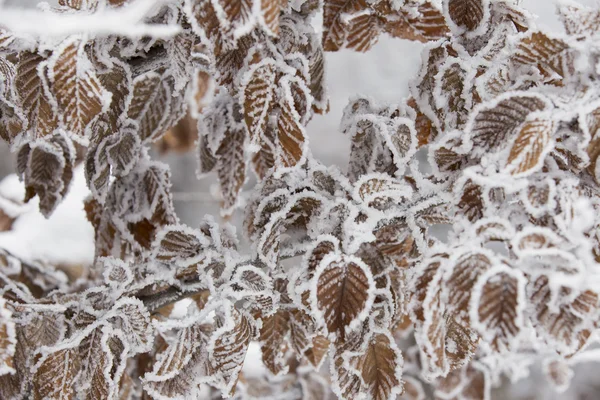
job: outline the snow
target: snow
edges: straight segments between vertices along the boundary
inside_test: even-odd
[[[140,22],[161,4],[166,4],[172,0],[138,0],[117,10],[109,9],[86,15],[77,14],[48,12],[50,5],[38,2],[38,9],[24,9],[0,4],[3,8],[0,14],[0,26],[18,34],[23,34],[44,37],[59,37],[74,34],[82,33],[108,35],[114,34],[130,37],[139,37],[152,34],[156,39],[162,37],[167,38],[176,35],[180,30],[179,26],[173,25],[165,25],[147,24]]]
[[[420,54],[423,44],[397,39],[382,35],[378,42],[366,53],[359,53],[346,49],[333,53],[326,53],[326,79],[330,101],[330,113],[323,115],[316,115],[307,127],[311,150],[314,156],[328,165],[334,164],[344,167],[348,164],[350,142],[350,138],[340,132],[339,127],[343,111],[350,98],[354,98],[358,95],[371,97],[378,103],[398,103],[408,95],[408,84],[416,75],[420,66]]]
[[[92,225],[88,222],[83,207],[83,202],[89,193],[84,176],[83,165],[75,168],[73,181],[70,189],[64,200],[58,206],[50,218],[46,219],[38,210],[39,201],[37,197],[26,204],[20,206],[20,216],[14,223],[11,231],[5,232],[0,232],[0,247],[5,249],[17,256],[27,261],[42,260],[52,264],[75,265],[89,265],[93,262],[94,252],[94,233]],[[0,183],[0,195],[17,202],[21,201],[24,197],[24,187],[15,174],[6,177]]]

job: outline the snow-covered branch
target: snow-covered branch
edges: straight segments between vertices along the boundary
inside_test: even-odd
[[[57,13],[49,10],[35,9],[27,9],[7,7],[0,12],[0,27],[17,34],[58,37],[81,33],[85,33],[97,35],[115,35],[131,37],[151,36],[157,38],[169,38],[180,32],[180,26],[143,23],[143,19],[159,6],[170,2],[173,0],[138,0],[117,9],[104,9],[97,12],[85,15],[81,13]]]

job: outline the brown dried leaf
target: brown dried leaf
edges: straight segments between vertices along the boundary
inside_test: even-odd
[[[179,261],[184,261],[195,258],[202,252],[203,246],[209,243],[203,243],[191,229],[183,225],[181,226],[172,226],[168,227],[157,235],[157,242],[154,246],[154,257],[159,260],[165,262],[176,263]]]
[[[91,121],[102,112],[104,102],[107,95],[86,56],[83,43],[78,39],[66,39],[55,52],[49,62],[49,68],[51,80],[51,90],[59,106],[65,126],[68,130],[77,135],[84,136],[87,128]]]
[[[524,94],[513,94],[500,100],[484,106],[476,112],[470,124],[470,131],[472,140],[475,145],[481,148],[481,152],[487,152],[495,150],[506,143],[514,132],[527,118],[531,113],[548,109],[549,105],[544,99],[536,95],[522,93]]]
[[[128,345],[132,354],[149,351],[153,343],[154,337],[154,330],[150,318],[150,314],[143,303],[136,298],[122,298],[117,304],[114,310],[118,316],[117,322],[123,332]]]
[[[390,176],[385,174],[373,174],[364,176],[356,183],[358,195],[361,201],[372,207],[380,209],[384,208],[390,204],[400,201],[403,198],[407,198],[411,193],[411,189]]]
[[[387,333],[373,332],[366,338],[358,335],[345,345],[338,348],[334,356],[334,366],[333,381],[344,398],[354,398],[363,397],[376,400],[389,400],[396,399],[403,391],[403,383],[401,379],[403,363],[402,356],[394,341]],[[352,368],[346,369],[344,361],[345,357],[349,357],[347,363]],[[348,352],[352,355],[344,357]]]
[[[243,109],[245,122],[251,137],[252,141],[257,141],[267,128],[268,120],[276,98],[276,67],[274,63],[267,61],[254,66],[249,73],[250,77],[247,82],[241,89],[244,93],[244,98]]]
[[[282,2],[279,0],[261,0],[261,16],[265,25],[270,32],[274,35],[279,35],[279,16]]]
[[[217,2],[222,8],[228,21],[235,27],[242,26],[249,22],[252,16],[253,0],[217,0]]]
[[[107,158],[107,162],[111,165],[114,176],[118,177],[126,175],[132,170],[138,159],[141,145],[139,137],[135,129],[128,127],[122,129],[116,136],[114,142],[106,146]]]
[[[472,322],[483,338],[497,352],[502,352],[510,349],[514,339],[518,335],[523,324],[523,317],[522,312],[525,305],[519,303],[525,301],[525,288],[524,279],[515,271],[505,271],[501,271],[490,276],[486,276],[477,284],[480,288],[480,295],[473,304],[473,314],[476,318]]]
[[[206,355],[207,336],[210,332],[210,326],[196,324],[189,327],[184,328],[177,332],[177,337],[161,352],[157,356],[151,372],[149,370],[144,376],[144,389],[154,397],[179,398],[189,395],[196,385],[195,380],[198,376],[208,375],[213,372],[205,359]],[[145,400],[149,397],[142,397]]]
[[[442,12],[430,1],[426,1],[419,5],[415,14],[410,8],[406,11],[400,7],[400,12],[395,15],[386,15],[384,29],[387,33],[394,37],[421,42],[434,41],[445,37],[449,34],[449,30]]]
[[[573,2],[568,4],[560,4],[558,7],[558,13],[561,20],[566,31],[569,35],[579,36],[586,35],[595,35],[600,29],[600,10],[590,7],[586,7]]]
[[[252,334],[252,326],[249,318],[235,309],[231,309],[233,314],[230,318],[235,325],[230,329],[217,329],[211,339],[212,343],[214,339],[214,349],[210,355],[211,364],[216,374],[216,383],[225,395],[232,395],[235,391],[236,384],[245,358]]]
[[[0,298],[0,376],[10,373],[14,371],[14,363],[13,359],[17,342],[16,336],[15,325],[11,318],[12,314],[6,307],[6,303],[4,298]]]
[[[78,10],[92,10],[96,8],[98,4],[98,0],[59,0],[59,4],[65,6]]]
[[[44,90],[39,68],[44,58],[38,54],[27,52],[22,52],[19,57],[19,62],[17,66],[17,73],[15,83],[17,96],[30,124],[29,129],[33,129],[36,137],[43,137],[53,132],[58,127],[58,119]]]
[[[318,46],[310,56],[309,61],[309,65],[310,85],[309,83],[310,92],[313,98],[312,107],[314,112],[321,114],[327,113],[329,110],[329,102],[327,96],[325,77],[325,61],[322,47]]]
[[[50,216],[58,204],[65,196],[70,184],[73,174],[72,155],[66,138],[61,135],[55,135],[48,141],[40,141],[25,145],[19,150],[18,159],[18,171],[25,181],[26,193],[25,202],[37,195],[40,199],[39,209],[46,218]]]
[[[287,167],[293,167],[299,162],[304,155],[305,143],[305,135],[304,128],[300,120],[300,116],[296,110],[295,105],[291,102],[292,96],[290,85],[283,85],[283,97],[280,112],[277,121],[277,136],[279,147],[277,150],[279,160],[282,166]]]
[[[459,209],[461,209],[463,214],[472,222],[476,221],[483,218],[485,206],[483,196],[482,188],[474,183],[470,180],[468,180],[461,189],[461,195],[459,203],[457,205]]]
[[[96,328],[90,335],[83,340],[78,349],[81,362],[81,374],[78,378],[79,385],[90,385],[87,394],[87,398],[92,399],[108,399],[110,390],[111,380],[106,378],[110,376],[112,356],[106,353],[103,347],[102,340],[102,332],[100,328]]]
[[[542,368],[548,380],[557,392],[561,393],[565,391],[569,388],[572,379],[574,375],[574,372],[570,365],[564,359],[545,359]]]
[[[288,347],[285,338],[290,329],[289,319],[290,315],[288,311],[283,309],[279,309],[273,314],[267,317],[262,317],[262,327],[260,331],[260,341],[262,353],[262,359],[264,364],[274,375],[285,374],[288,368],[285,357]]]
[[[403,376],[404,386],[404,394],[398,398],[401,400],[426,400],[425,390],[422,383],[418,380],[412,377],[408,376]]]
[[[367,387],[365,391],[368,395],[368,399],[379,400],[393,399],[397,395],[403,393],[403,384],[401,379],[402,367],[402,358],[399,351],[396,347],[395,342],[388,336],[384,334],[375,334],[371,339],[367,349],[363,356],[355,360],[350,361],[361,373],[363,381]]]
[[[194,358],[194,354],[199,351],[200,348],[205,345],[203,338],[204,332],[202,326],[197,324],[179,330],[176,339],[170,343],[168,347],[156,357],[156,362],[154,363],[152,372],[148,372],[144,377],[145,380],[152,382],[171,379],[180,374],[184,374],[186,366],[192,362]]]
[[[326,0],[323,6],[323,49],[326,51],[337,51],[344,47],[348,34],[345,19],[349,14],[351,19],[353,14],[358,13],[368,8],[368,3],[364,0]],[[368,35],[368,31],[363,34]],[[354,34],[360,34],[360,31]],[[376,30],[376,34],[380,33]]]
[[[550,38],[544,32],[537,32],[533,32],[521,40],[512,58],[513,62],[518,66],[532,66],[539,70],[541,74],[548,78],[556,74],[561,78],[567,78],[575,72],[574,61],[571,47],[563,40]]]
[[[483,368],[472,363],[460,369],[451,372],[445,377],[439,380],[436,385],[435,399],[468,400],[474,400],[489,399],[490,395],[491,385],[489,377]]]
[[[526,122],[521,128],[512,147],[508,158],[506,167],[512,175],[517,175],[522,176],[531,174],[541,167],[546,153],[550,145],[552,136],[556,128],[556,124],[552,121],[536,119]]]
[[[449,289],[448,298],[448,303],[452,306],[453,310],[468,320],[469,316],[469,304],[473,288],[479,277],[482,274],[492,266],[492,260],[484,253],[473,252],[464,253],[456,260],[451,274],[446,283]]]
[[[486,11],[484,7],[488,6],[489,3],[482,0],[447,0],[446,5],[449,15],[453,23],[460,28],[466,29],[468,31],[474,31],[478,29],[484,21],[486,15]]]
[[[355,325],[361,315],[364,315],[372,297],[373,285],[368,268],[365,264],[357,260],[346,260],[342,258],[332,262],[321,271],[317,273],[316,298],[317,302],[316,307],[323,315],[328,332],[335,332],[343,340],[346,328]]]
[[[597,313],[599,298],[597,293],[589,290],[582,293],[572,301],[558,306],[558,310],[550,304],[553,298],[553,293],[550,287],[548,278],[542,274],[535,282],[530,282],[529,299],[534,304],[536,312],[534,322],[537,332],[551,345],[555,346],[560,353],[570,355],[581,349],[580,334],[586,330],[590,320],[590,316]]]
[[[128,104],[128,117],[138,122],[139,126],[139,135],[143,142],[153,141],[161,137],[174,122],[172,114],[179,112],[176,102],[176,98],[173,97],[174,87],[172,79],[166,79],[158,73],[152,71],[135,78],[133,82],[133,90]]]
[[[228,130],[216,153],[217,159],[217,171],[221,188],[221,192],[223,197],[222,212],[229,216],[232,212],[237,203],[238,197],[246,178],[245,172],[246,170],[246,164],[244,155],[244,151],[246,140],[246,131],[243,126],[236,129]]]
[[[252,163],[253,169],[257,176],[261,180],[267,176],[269,172],[275,165],[275,152],[276,154],[275,144],[276,136],[275,138],[276,131],[271,124],[267,124],[265,133],[260,138],[260,149],[252,157]]]
[[[36,400],[70,400],[74,398],[75,394],[75,383],[80,367],[80,358],[77,349],[63,349],[55,352],[49,355],[40,365],[35,374],[33,382],[34,386],[34,396]]]
[[[344,44],[344,48],[352,49],[359,52],[364,52],[368,50],[377,42],[380,32],[380,22],[377,16],[370,13],[356,15],[355,16],[351,16],[346,24],[347,33],[347,37]]]

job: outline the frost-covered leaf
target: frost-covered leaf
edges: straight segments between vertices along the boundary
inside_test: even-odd
[[[471,95],[468,93],[469,89],[468,74],[465,67],[455,62],[450,61],[441,66],[439,74],[441,79],[436,80],[436,90],[440,90],[440,96],[436,96],[435,100],[435,104],[438,109],[437,114],[439,118],[447,129],[462,129],[466,122],[468,114],[468,109],[467,105],[471,100]]]
[[[30,124],[29,128],[33,130],[35,137],[43,137],[53,132],[58,127],[58,118],[44,89],[43,79],[47,79],[42,74],[44,70],[42,69],[44,58],[37,54],[28,52],[24,52],[20,54],[15,82],[16,93]]]
[[[15,325],[11,317],[12,313],[7,309],[5,300],[0,297],[0,376],[5,374],[14,372],[14,366],[13,357],[15,352],[16,336]]]
[[[404,391],[403,395],[399,397],[399,400],[425,400],[426,398],[425,390],[422,383],[418,380],[412,377],[406,375],[402,377],[404,384]]]
[[[95,328],[81,343],[78,350],[81,361],[81,373],[78,378],[78,384],[86,388],[87,399],[109,399],[120,377],[118,374],[111,374],[111,371],[119,369],[117,360],[121,358],[121,354],[114,354],[113,350],[115,346],[111,346],[111,341],[119,340],[104,333],[101,328]]]
[[[574,376],[574,372],[570,365],[565,360],[549,358],[544,360],[542,368],[548,381],[552,384],[556,392],[562,393],[568,389]]]
[[[318,46],[310,57],[309,61],[310,65],[309,64],[310,85],[309,83],[310,92],[313,98],[313,102],[312,107],[315,112],[320,114],[325,113],[329,110],[329,105],[327,95],[327,91],[325,75],[325,58],[322,47]]]
[[[140,140],[135,130],[131,127],[124,127],[114,138],[114,142],[106,146],[107,160],[112,167],[113,176],[120,176],[127,175],[132,169],[139,158]]]
[[[267,59],[252,66],[242,84],[242,88],[244,91],[244,99],[243,108],[245,121],[251,136],[252,141],[256,142],[266,129],[269,117],[273,104],[276,100],[276,67],[273,60]]]
[[[453,371],[447,376],[439,380],[436,385],[435,398],[440,399],[471,400],[480,399],[490,399],[491,384],[490,378],[484,367],[474,363],[472,363],[462,368]]]
[[[195,390],[199,381],[212,371],[208,364],[206,351],[207,339],[210,330],[208,326],[196,324],[178,330],[174,339],[157,357],[152,369],[144,375],[144,390],[154,397],[162,396],[162,398],[177,399],[183,398]]]
[[[546,77],[552,77],[558,75],[559,79],[564,78],[568,78],[572,73],[574,69],[573,62],[573,56],[570,46],[562,40],[553,38],[542,32],[533,32],[522,39],[519,43],[516,51],[512,58],[516,65],[521,66],[532,66],[539,70],[540,73]]]
[[[146,382],[166,382],[176,377],[187,373],[186,366],[195,360],[194,356],[205,344],[201,338],[205,333],[201,325],[191,325],[193,326],[183,328],[178,332],[176,337],[170,345],[163,352],[159,354],[153,367],[152,371],[147,373],[144,377]]]
[[[133,298],[123,298],[116,303],[112,311],[117,325],[124,333],[127,344],[134,353],[148,351],[153,342],[154,332],[150,319],[150,314],[141,301]]]
[[[24,326],[22,339],[19,338],[27,348],[34,349],[41,345],[44,346],[51,346],[55,344],[63,337],[65,329],[65,321],[63,316],[50,313],[41,313],[36,315],[33,315],[30,323]]]
[[[51,90],[59,106],[63,122],[67,130],[76,135],[81,136],[86,135],[86,129],[92,120],[103,111],[104,104],[108,95],[102,86],[90,62],[85,55],[84,44],[79,38],[69,38],[60,45],[48,62]]]
[[[290,312],[290,342],[298,356],[302,356],[306,359],[317,369],[319,368],[325,359],[330,346],[330,341],[316,330],[315,324],[311,317],[303,311],[297,309]]]
[[[461,188],[460,196],[460,200],[457,205],[457,206],[468,219],[473,222],[483,218],[485,206],[484,202],[482,188],[470,180],[467,180]]]
[[[323,47],[325,51],[336,51],[342,48],[348,34],[347,29],[348,24],[344,18],[348,18],[351,22],[351,18],[356,17],[352,14],[357,14],[367,9],[367,2],[360,0],[328,0],[324,2],[323,13],[323,23],[324,27],[323,38]],[[368,25],[366,25],[365,35],[369,34]],[[379,35],[376,27],[374,30],[371,26],[371,31],[375,30],[375,35]],[[355,35],[360,35],[360,29]],[[364,16],[369,17],[368,11]]]
[[[366,398],[380,400],[391,400],[403,392],[403,383],[401,379],[403,362],[402,356],[393,339],[387,334],[375,332],[364,338],[360,335],[351,342],[337,350],[332,366],[334,390],[339,397],[346,398]],[[363,338],[365,342],[359,341]]]
[[[503,351],[510,350],[512,344],[520,332],[524,322],[523,311],[525,307],[525,278],[516,271],[506,268],[498,269],[491,269],[490,273],[484,274],[476,284],[474,292],[479,294],[471,300],[471,323],[487,343],[490,343],[494,351]]]
[[[60,5],[69,7],[78,10],[91,10],[95,8],[98,4],[98,0],[59,0],[58,2]]]
[[[252,328],[250,318],[236,309],[232,308],[232,312],[225,324],[214,332],[209,343],[209,357],[214,372],[211,378],[216,386],[220,388],[225,395],[230,395],[234,392],[252,335]]]
[[[296,108],[293,100],[291,82],[284,83],[280,80],[282,101],[281,108],[277,121],[277,136],[279,147],[277,151],[279,161],[283,167],[290,167],[294,166],[301,160],[304,155],[306,146],[306,136],[304,127],[301,121],[301,117]]]
[[[410,120],[403,118],[397,118],[392,120],[388,129],[382,132],[384,138],[385,138],[387,147],[389,148],[393,155],[394,161],[399,169],[403,168],[409,158],[413,156],[416,151],[417,145],[417,134],[414,125]]]
[[[444,303],[441,302],[441,280],[443,273],[442,260],[430,260],[424,266],[420,267],[416,276],[414,300],[411,306],[412,318],[415,322],[415,337],[424,356],[424,369],[425,373],[444,374],[448,369],[445,351],[445,339],[443,331],[445,324],[444,316],[445,310]]]
[[[69,140],[61,134],[56,134],[48,140],[38,140],[29,144],[25,144],[19,151],[18,158],[18,171],[25,182],[26,193],[25,202],[37,195],[40,199],[40,210],[44,216],[49,217],[68,191],[73,174],[73,161],[74,151]]]
[[[465,315],[468,319],[469,309],[469,304],[473,289],[480,276],[492,266],[493,261],[488,254],[481,252],[468,252],[458,256],[453,266],[452,271],[446,283],[449,289],[448,298],[449,304],[458,312]]]
[[[557,307],[551,304],[553,293],[547,276],[542,275],[533,282],[530,282],[528,289],[529,300],[535,305],[534,325],[537,331],[548,344],[555,346],[557,351],[563,354],[570,355],[580,349],[585,342],[585,337],[590,335],[585,333],[588,328],[589,316],[597,313],[599,301],[598,294],[590,290],[581,293],[571,301],[565,302]]]
[[[506,143],[515,131],[527,118],[531,113],[548,109],[549,107],[548,101],[538,95],[523,93],[512,93],[499,98],[488,104],[485,104],[476,111],[468,127],[471,135],[471,139],[476,146],[480,147],[482,152],[486,152],[495,150]]]
[[[377,400],[393,399],[398,394],[402,394],[403,388],[401,377],[402,371],[402,357],[394,342],[388,335],[382,334],[376,334],[371,339],[364,355],[356,360],[351,360],[350,364],[355,366],[358,370],[362,372],[362,379],[365,381],[367,397]]]
[[[440,9],[435,2],[426,0],[418,3],[414,3],[416,10],[412,7],[400,8],[399,12],[393,13],[385,18],[385,23],[384,28],[387,33],[394,37],[421,42],[434,41],[438,40],[447,36],[449,31],[445,18]]]
[[[201,175],[206,174],[213,171],[217,163],[216,157],[213,151],[210,147],[207,139],[205,135],[200,135],[198,139],[198,152],[199,164],[198,173]]]
[[[554,121],[532,120],[527,122],[521,127],[509,154],[507,162],[507,169],[514,175],[522,176],[534,172],[542,165],[545,155],[548,151],[551,144],[551,139],[556,127]]]
[[[262,327],[260,331],[260,339],[263,364],[275,375],[287,373],[287,368],[285,356],[288,347],[285,340],[290,328],[289,320],[290,316],[288,310],[280,309],[273,314],[262,318]]]
[[[470,32],[478,30],[488,16],[489,12],[489,4],[487,0],[445,0],[445,6],[452,22],[458,27],[466,30]]]
[[[583,35],[594,35],[600,27],[600,11],[591,7],[586,7],[575,2],[560,4],[558,8],[558,14],[567,33],[570,35],[578,36]]]
[[[183,262],[196,259],[200,254],[203,248],[209,244],[204,237],[199,236],[197,232],[186,226],[181,225],[179,226],[169,226],[157,233],[155,241],[153,245],[154,251],[154,257],[161,261],[176,263],[180,261]]]
[[[393,178],[384,174],[371,174],[363,176],[355,185],[358,197],[362,202],[374,208],[383,209],[403,198],[409,198],[412,194],[412,189],[408,186]]]
[[[179,98],[174,96],[174,83],[172,79],[167,78],[157,72],[151,71],[138,76],[133,81],[133,89],[128,100],[128,109],[127,116],[138,123],[140,137],[143,142],[147,142],[155,140],[162,136],[182,115],[176,114],[182,112],[177,109]]]
[[[36,399],[69,400],[74,398],[75,392],[75,388],[74,384],[80,367],[80,358],[77,349],[64,349],[52,353],[45,358],[39,366],[34,377],[34,391]]]
[[[316,287],[312,295],[314,299],[315,305],[324,319],[328,332],[335,332],[339,338],[344,338],[346,330],[354,328],[360,321],[364,320],[372,304],[374,286],[370,270],[362,261],[352,258],[342,257],[335,259],[325,258],[315,275]]]
[[[244,149],[246,141],[246,129],[242,126],[227,132],[216,153],[217,159],[217,171],[223,197],[222,213],[230,214],[237,203],[238,197],[246,178],[245,172],[246,166]]]

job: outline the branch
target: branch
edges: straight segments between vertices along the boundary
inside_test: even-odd
[[[182,300],[203,292],[207,290],[206,288],[198,288],[187,290],[183,290],[175,286],[171,286],[164,290],[150,295],[141,295],[135,296],[143,302],[145,306],[151,314],[156,314],[160,308],[170,305]]]

